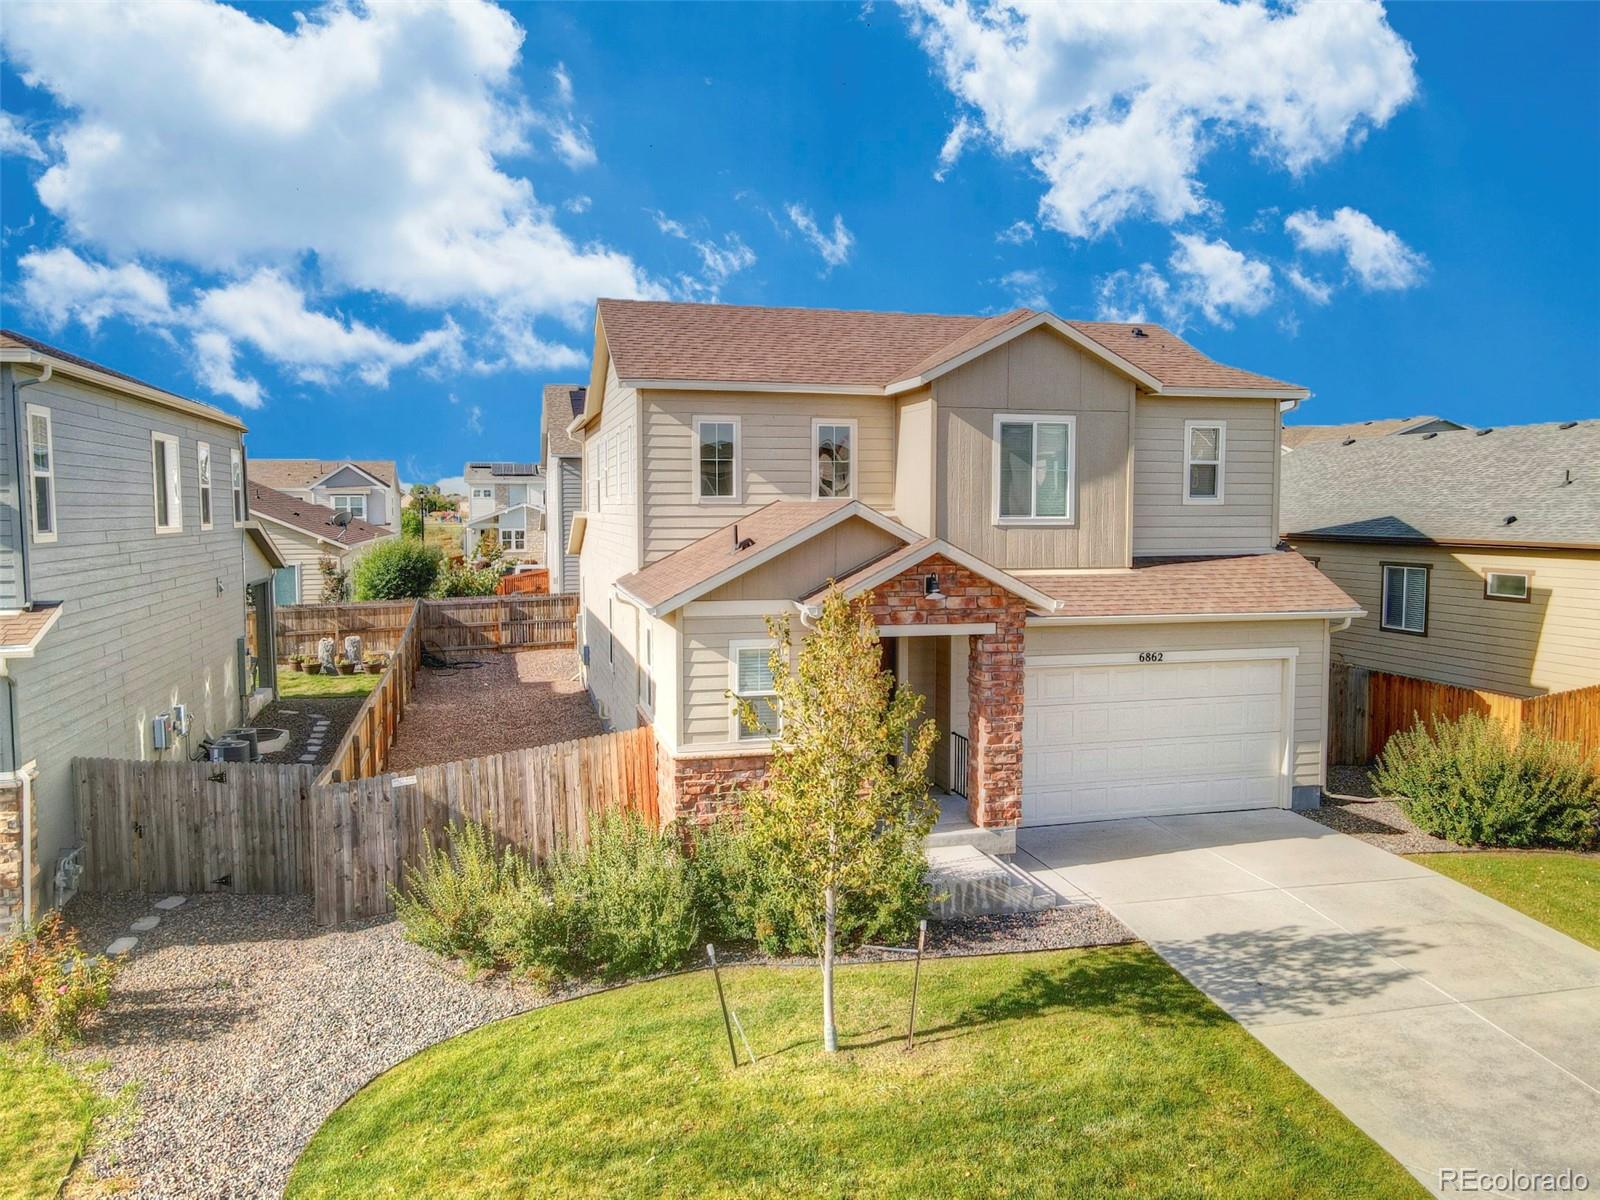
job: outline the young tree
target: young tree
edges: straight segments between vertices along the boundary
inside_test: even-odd
[[[322,584],[319,597],[321,604],[348,602],[351,596],[350,569],[330,556],[320,556],[318,565],[322,576]]]
[[[485,529],[480,536],[477,548],[477,555],[478,559],[491,563],[497,562],[502,558],[503,550],[497,531],[490,529]]]
[[[810,930],[821,961],[824,1046],[830,1052],[838,1049],[834,1010],[834,959],[841,901],[863,904],[889,899],[907,854],[922,857],[921,843],[935,823],[936,807],[930,797],[925,770],[938,733],[933,722],[920,722],[924,699],[909,689],[895,690],[893,674],[882,669],[877,626],[864,598],[852,602],[831,588],[818,619],[803,641],[792,665],[789,618],[768,622],[778,644],[770,658],[779,719],[765,782],[745,798],[745,819],[753,849],[799,919]],[[739,718],[752,727],[763,717],[747,700],[739,700]]]

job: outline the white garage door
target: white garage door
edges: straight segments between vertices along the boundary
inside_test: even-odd
[[[1153,663],[1123,662],[1088,665],[1029,665],[1026,674],[1023,743],[1023,824],[1028,825],[1281,806],[1284,802],[1286,660],[1273,658],[1238,661],[1169,661]]]

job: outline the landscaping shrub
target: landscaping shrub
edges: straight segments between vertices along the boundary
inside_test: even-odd
[[[322,584],[318,600],[325,604],[335,604],[348,602],[351,594],[350,569],[330,556],[324,555],[319,560],[318,567],[322,577]]]
[[[412,539],[402,538],[382,542],[362,556],[356,563],[353,574],[355,599],[359,601],[421,598],[431,594],[440,571],[443,556],[438,549]]]
[[[1460,844],[1517,847],[1543,846],[1582,849],[1595,845],[1600,819],[1600,780],[1577,746],[1529,729],[1513,740],[1496,720],[1470,713],[1454,721],[1422,722],[1390,739],[1372,776],[1382,793],[1395,796],[1405,815],[1424,831]]]
[[[478,569],[464,563],[460,565],[447,564],[441,572],[435,587],[435,594],[441,597],[486,596],[494,594],[500,577],[500,572],[492,568]]]
[[[444,956],[458,958],[479,970],[492,970],[504,964],[497,952],[492,924],[504,905],[505,894],[524,883],[531,870],[521,856],[510,850],[497,854],[491,836],[481,824],[468,822],[451,827],[448,848],[434,848],[420,866],[406,868],[406,890],[394,893],[396,911],[411,941]]]
[[[81,1032],[85,1020],[108,1002],[110,985],[120,967],[118,961],[85,954],[79,945],[76,931],[66,926],[58,912],[50,912],[27,931],[9,938],[0,952],[0,1033],[9,1038],[26,1037],[52,1044],[75,1039]]]
[[[403,537],[417,540],[421,540],[424,535],[424,521],[420,509],[416,507],[407,507],[401,511],[401,532]]]

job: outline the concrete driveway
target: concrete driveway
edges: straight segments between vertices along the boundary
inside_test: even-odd
[[[1550,1195],[1555,1190],[1516,1173],[1582,1172],[1590,1192],[1600,1194],[1600,953],[1451,880],[1284,810],[1126,820],[1020,830],[1017,861],[1063,893],[1081,892],[1100,902],[1439,1195]],[[1465,1178],[1479,1171],[1476,1190]]]

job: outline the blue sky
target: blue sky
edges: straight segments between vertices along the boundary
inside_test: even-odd
[[[1091,6],[1017,10],[930,1],[916,5],[441,5],[332,7],[9,3],[0,42],[4,322],[170,388],[244,412],[255,456],[394,457],[407,481],[454,476],[467,457],[533,457],[541,383],[584,377],[595,294],[968,313],[1042,304],[1065,316],[1161,320],[1217,358],[1310,386],[1302,420],[1332,421],[1429,411],[1484,425],[1596,415],[1600,401],[1600,5]]]

